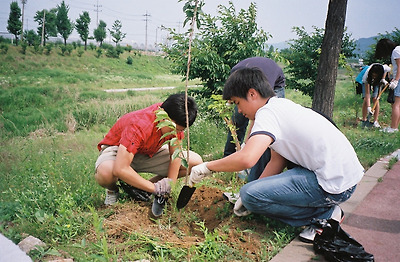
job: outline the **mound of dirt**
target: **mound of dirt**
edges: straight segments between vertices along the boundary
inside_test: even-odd
[[[240,218],[233,215],[233,205],[226,201],[222,196],[222,191],[215,188],[200,187],[196,189],[191,199],[186,207],[178,211],[173,205],[174,203],[168,203],[161,218],[156,220],[151,218],[149,214],[151,207],[151,202],[144,203],[140,202],[135,203],[129,202],[111,207],[113,210],[112,214],[105,219],[104,224],[108,238],[118,243],[122,243],[126,240],[126,236],[133,233],[140,234],[156,238],[167,243],[171,246],[183,248],[188,248],[205,240],[204,233],[198,223],[204,222],[205,227],[211,232],[224,228],[223,233],[229,240],[226,244],[236,249],[240,249],[245,256],[254,261],[260,260],[261,249],[265,251],[269,249],[262,240],[263,236],[269,230],[261,220],[253,219],[249,220]]]

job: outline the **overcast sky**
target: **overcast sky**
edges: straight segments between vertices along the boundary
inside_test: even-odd
[[[91,0],[64,0],[70,9],[69,14],[70,19],[75,21],[83,11],[88,11],[91,17],[90,36],[97,25],[97,20],[104,20],[107,24],[107,28],[111,28],[115,20],[119,19],[122,23],[122,32],[127,33],[125,42],[133,44],[144,44],[146,39],[146,17],[147,19],[147,45],[162,41],[166,36],[166,32],[161,30],[160,26],[175,28],[180,32],[184,32],[182,25],[185,17],[182,11],[183,3],[176,0]],[[329,0],[232,0],[237,11],[248,8],[251,2],[257,3],[257,25],[273,36],[268,43],[277,43],[296,38],[296,36],[292,31],[292,26],[304,26],[307,32],[313,32],[312,26],[324,28]],[[346,23],[347,29],[354,39],[375,36],[379,33],[392,32],[396,27],[400,29],[400,0],[348,0]],[[54,8],[61,3],[61,0],[26,0],[24,15],[24,29],[37,29],[38,25],[34,20],[35,13],[40,10]],[[0,35],[7,31],[7,22],[10,10],[10,3],[14,0],[0,0]],[[205,0],[204,12],[215,16],[217,12],[217,6],[221,4],[227,6],[230,0],[221,0],[217,1]],[[75,30],[69,38],[80,39]],[[21,0],[17,3],[22,7]]]

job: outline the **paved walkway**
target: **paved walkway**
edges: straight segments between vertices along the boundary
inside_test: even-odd
[[[366,251],[373,254],[376,262],[395,262],[400,261],[400,149],[390,155],[384,158],[379,161],[368,170],[351,198],[341,205],[345,215],[345,219],[341,227],[356,240],[363,245]],[[308,244],[301,242],[296,238],[270,261],[272,262],[286,262],[290,261],[297,262],[326,261],[320,256],[317,257],[313,250],[312,244]],[[392,158],[397,156],[398,162],[389,170],[387,170],[388,161]]]

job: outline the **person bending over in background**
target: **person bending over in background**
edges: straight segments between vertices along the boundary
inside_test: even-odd
[[[377,99],[381,83],[384,85],[388,84],[386,80],[385,80],[387,73],[391,71],[391,68],[387,65],[383,65],[376,63],[369,66],[365,66],[355,79],[356,83],[360,84],[362,87],[363,104],[362,105],[362,126],[364,127],[369,125],[367,118],[368,114],[374,115],[373,127],[380,128],[378,120],[380,107],[379,102]],[[371,98],[372,96],[372,101],[376,106],[373,112],[371,106]],[[371,95],[371,86],[374,88]]]
[[[205,162],[192,168],[189,180],[189,185],[194,185],[213,172],[232,172],[246,169],[255,166],[268,147],[271,149],[271,159],[263,168],[259,168],[259,178],[247,183],[240,190],[240,198],[235,202],[234,213],[239,216],[247,215],[251,212],[277,219],[293,226],[307,226],[299,236],[304,241],[313,241],[316,231],[312,226],[315,219],[334,219],[340,222],[344,216],[339,204],[349,199],[364,174],[364,170],[358,159],[354,149],[342,132],[325,117],[311,109],[304,107],[284,98],[277,98],[262,71],[257,68],[245,68],[235,71],[226,81],[223,92],[223,99],[231,101],[237,105],[239,113],[255,121],[245,147],[241,150],[221,159]],[[289,161],[298,166],[289,169],[285,169]]]
[[[400,123],[400,86],[399,82],[400,76],[400,46],[396,45],[396,43],[389,39],[384,38],[378,41],[375,52],[375,58],[379,59],[391,57],[391,62],[393,69],[393,77],[389,85],[390,89],[394,90],[394,103],[392,104],[391,125],[388,127],[382,129],[383,132],[391,133],[398,132],[398,128]]]
[[[161,108],[167,113],[169,117],[176,125],[177,138],[180,144],[184,136],[184,130],[186,126],[185,99],[185,94],[172,94],[164,102],[155,104],[143,109],[125,114],[117,121],[106,135],[98,144],[100,154],[95,165],[95,178],[99,185],[106,188],[106,194],[105,205],[111,205],[117,202],[119,188],[117,184],[118,180],[125,182],[132,194],[137,195],[138,200],[149,200],[152,192],[155,196],[152,211],[155,216],[161,215],[165,200],[171,190],[171,182],[176,181],[177,177],[186,175],[186,169],[182,166],[180,158],[171,159],[171,155],[175,152],[176,146],[162,145],[176,136],[170,134],[162,139],[163,135],[172,131],[170,127],[157,128],[156,111]],[[197,115],[197,106],[193,98],[188,97],[188,109],[189,125],[193,124]],[[189,168],[202,162],[202,158],[196,153],[189,150]],[[139,175],[139,173],[154,173],[156,176],[148,180]]]
[[[283,71],[276,62],[269,58],[263,57],[251,57],[241,61],[232,68],[230,74],[241,68],[248,67],[256,67],[260,68],[265,75],[269,82],[275,93],[279,97],[285,97],[284,86],[285,88],[285,77]],[[232,115],[232,119],[233,123],[237,129],[237,136],[240,144],[245,143],[246,131],[248,126],[249,120],[238,112],[236,105],[234,111]],[[232,143],[233,139],[231,132],[228,130],[227,138],[224,151],[224,157],[236,152],[236,147],[234,143]]]

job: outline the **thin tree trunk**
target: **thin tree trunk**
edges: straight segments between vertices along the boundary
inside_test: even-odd
[[[334,99],[335,93],[335,88],[337,76],[339,56],[340,54],[344,29],[347,4],[347,0],[329,0],[328,12],[325,27],[325,32],[323,42],[321,48],[321,54],[318,67],[318,70],[313,99],[312,108],[332,118],[333,114]]]

